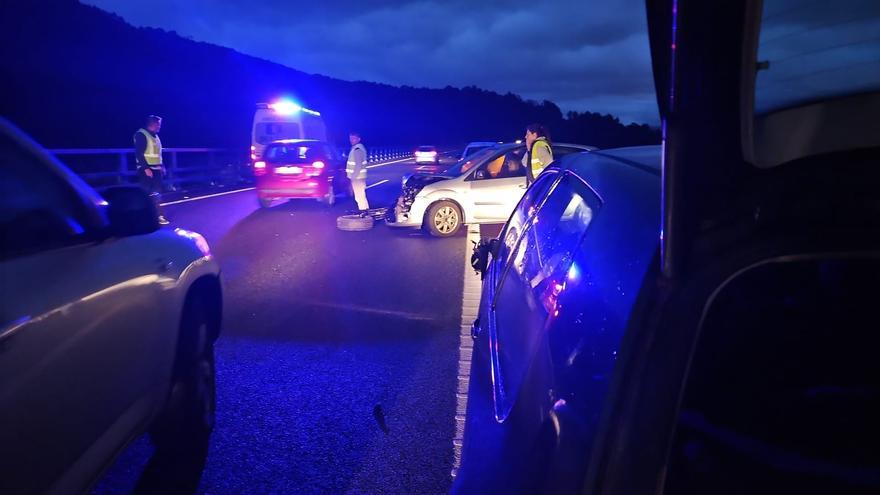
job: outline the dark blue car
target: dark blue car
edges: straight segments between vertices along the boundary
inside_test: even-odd
[[[454,485],[454,493],[750,494],[757,493],[880,493],[880,312],[880,125],[880,3],[849,0],[839,2],[647,0],[648,22],[655,82],[664,138],[664,147],[618,149],[566,156],[557,161],[530,187],[498,238],[478,251],[486,255],[481,306],[473,328],[474,345],[461,464]]]

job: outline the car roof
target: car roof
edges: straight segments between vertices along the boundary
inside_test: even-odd
[[[632,168],[636,168],[655,176],[659,176],[661,172],[661,146],[657,145],[643,146],[612,149],[567,155],[553,165],[565,170],[569,170],[587,180],[594,174],[597,166],[603,168],[609,165],[627,165]]]

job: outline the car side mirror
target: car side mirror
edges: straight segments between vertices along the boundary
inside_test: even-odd
[[[474,174],[475,179],[485,179],[489,176],[485,169],[481,169],[477,171],[476,170],[475,175]]]
[[[488,269],[490,254],[493,259],[497,257],[500,246],[500,241],[496,238],[491,239],[482,239],[478,243],[474,242],[474,246],[471,258],[471,267],[481,276],[481,280],[484,279]]]
[[[142,188],[135,186],[121,186],[105,189],[101,194],[108,203],[107,216],[109,221],[111,234],[119,237],[123,237],[148,234],[157,231],[159,228],[157,208],[152,199]]]

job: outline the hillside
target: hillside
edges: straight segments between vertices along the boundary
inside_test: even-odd
[[[334,140],[343,143],[348,129],[361,129],[369,144],[460,144],[471,140],[520,138],[525,125],[535,121],[549,124],[555,140],[578,142],[606,147],[659,142],[659,133],[646,126],[623,125],[613,116],[585,113],[565,115],[552,102],[532,103],[512,94],[503,95],[475,88],[427,89],[345,81],[306,73],[222,47],[190,40],[168,31],[133,27],[117,16],[72,0],[25,0],[3,2],[0,12],[0,75],[5,83],[0,102],[0,112],[50,147],[106,147],[129,146],[131,134],[146,114],[155,113],[164,116],[163,141],[169,146],[247,147],[254,104],[286,94],[323,113]]]

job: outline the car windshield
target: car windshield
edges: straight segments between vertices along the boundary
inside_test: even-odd
[[[844,0],[840,2],[805,2],[798,0],[765,0],[758,51],[759,69],[756,82],[755,103],[757,114],[822,99],[880,89],[880,3],[876,0]]]
[[[423,152],[429,152],[434,151],[437,149],[435,147],[431,146],[420,146],[418,149],[418,151]]]
[[[442,175],[457,177],[471,171],[477,166],[493,156],[498,151],[493,148],[489,148],[464,158],[442,173]]]
[[[326,149],[324,143],[278,143],[267,147],[264,157],[267,162],[272,164],[289,163],[310,163],[319,159],[326,159]]]

